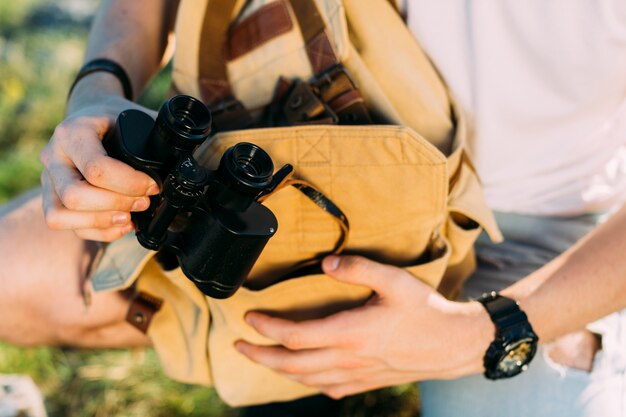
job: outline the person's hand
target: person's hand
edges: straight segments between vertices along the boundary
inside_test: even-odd
[[[261,334],[277,342],[277,346],[256,346],[243,341],[237,341],[236,348],[247,357],[305,385],[315,387],[331,397],[336,398],[377,388],[426,379],[454,378],[482,371],[482,358],[495,333],[495,329],[483,307],[478,302],[464,303],[451,302],[404,270],[357,257],[333,257],[324,259],[323,268],[326,274],[340,281],[370,287],[375,293],[366,305],[316,320],[293,322],[257,312],[248,312],[245,320]]]
[[[40,154],[44,169],[41,178],[45,219],[49,227],[56,230],[72,230],[80,237],[87,240],[112,241],[131,231],[133,227],[129,212],[146,210],[149,205],[149,195],[157,194],[159,190],[154,180],[147,175],[107,155],[102,144],[103,137],[114,124],[118,114],[129,108],[139,108],[146,112],[150,111],[120,97],[112,96],[104,100],[99,100],[74,112],[58,125],[50,141]]]

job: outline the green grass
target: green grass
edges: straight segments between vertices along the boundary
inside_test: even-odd
[[[237,413],[221,402],[212,389],[178,383],[164,376],[161,371],[155,354],[151,349],[128,350],[82,350],[51,348],[38,348],[22,349],[6,345],[0,345],[0,373],[19,373],[31,375],[46,397],[46,407],[51,417],[98,417],[102,416],[133,417],[153,416],[158,417],[183,416],[195,417],[218,416],[233,416]]]

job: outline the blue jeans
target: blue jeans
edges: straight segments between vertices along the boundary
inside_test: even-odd
[[[556,364],[540,348],[528,371],[508,380],[490,381],[479,375],[448,381],[426,381],[420,384],[423,417],[585,417],[626,417],[626,312],[622,311],[613,314],[589,326],[591,330],[602,336],[602,349],[596,355],[591,373]],[[478,269],[464,287],[465,297],[475,297],[486,291],[502,289],[540,267],[565,250],[596,225],[601,216],[590,215],[568,218],[551,218],[495,213],[505,238],[503,243],[495,245],[482,235],[477,244]],[[602,277],[588,277],[598,280]]]

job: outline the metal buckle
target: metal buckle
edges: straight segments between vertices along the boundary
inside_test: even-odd
[[[311,82],[312,87],[323,102],[328,103],[337,97],[350,90],[357,90],[356,85],[346,68],[341,65],[336,65],[318,76]]]
[[[326,103],[337,116],[340,124],[371,124],[372,120],[353,79],[347,69],[343,66],[339,64],[331,68],[327,71],[316,78],[312,83],[315,92],[322,102]],[[356,99],[351,105],[336,107],[335,105],[341,102],[341,97],[350,97],[354,100],[356,95]]]
[[[296,82],[292,89],[288,94],[283,107],[283,111],[288,125],[293,125],[311,123],[326,123],[337,124],[338,118],[335,113],[331,110],[327,104],[320,100],[309,83],[303,82]]]
[[[345,67],[341,64],[337,64],[329,69],[323,73],[315,77],[311,83],[313,87],[321,91],[326,89],[336,82],[341,77],[345,77],[352,87],[352,88],[356,88],[356,85],[353,79]]]

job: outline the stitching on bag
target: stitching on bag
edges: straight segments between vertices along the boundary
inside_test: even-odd
[[[325,70],[338,61],[332,44],[325,32],[322,32],[312,40],[311,40],[306,50],[310,58],[313,69],[317,72]]]
[[[416,146],[410,149],[414,152],[428,160],[423,162],[410,162],[406,156],[404,147],[409,145],[403,138],[404,135],[387,136],[390,139],[400,141],[402,162],[398,163],[374,164],[370,163],[356,164],[340,164],[334,163],[333,166],[340,167],[352,167],[373,166],[377,167],[394,166],[445,166],[447,163],[447,159],[436,161],[432,161],[433,157],[433,152]],[[260,145],[264,143],[276,144],[278,142],[287,142],[293,140],[293,133],[285,132],[281,132],[284,137],[277,137],[276,132],[269,132],[265,133],[255,132],[255,143]],[[296,131],[300,138],[306,139],[308,130]],[[217,151],[221,150],[219,146],[215,141],[210,145]],[[351,137],[358,137],[358,131]],[[331,133],[327,128],[324,133]],[[237,139],[241,139],[240,135]],[[350,139],[348,136],[346,139]]]
[[[425,157],[429,161],[415,162],[408,162],[376,164],[369,163],[355,164],[341,164],[333,163],[333,166],[340,167],[354,167],[373,166],[377,167],[394,166],[445,166],[447,163],[447,159],[432,161],[433,157],[433,152],[421,149],[417,147],[411,147],[412,151],[421,156]],[[263,133],[255,132],[254,142],[260,145],[264,143],[269,143],[273,145],[282,142],[293,140],[293,133],[283,133],[285,137],[277,137],[276,132],[271,132]],[[211,143],[211,149],[219,152],[222,148],[225,150],[227,146],[223,146],[224,143],[231,143],[228,141],[223,141],[220,145],[215,142]],[[388,136],[389,139],[398,140],[404,146],[409,146],[404,141],[396,136]],[[230,136],[228,139],[234,139],[241,140],[246,135]],[[345,139],[349,140],[352,137],[358,137],[358,132],[353,135]],[[297,132],[302,138],[306,138],[302,131]],[[327,129],[326,133],[331,133]]]
[[[405,150],[406,143],[399,138],[401,137],[397,137],[397,138],[400,142],[401,152],[402,158],[402,162],[405,163],[407,162],[408,158],[406,152],[406,148]]]
[[[318,147],[322,141],[328,137],[328,131],[324,130],[317,139],[304,136],[300,135],[301,139],[306,142],[309,147],[299,159],[300,162],[322,162],[318,160],[310,161],[306,161],[306,159],[310,158],[312,153],[316,152],[322,159],[322,161],[327,163],[330,162],[329,158],[325,151],[326,150],[320,150]],[[316,141],[312,143],[311,140]]]
[[[331,11],[331,6],[325,1],[324,8],[328,17],[328,25],[330,29],[334,29],[334,22],[337,16],[342,9],[342,5],[335,2],[335,7]],[[335,47],[337,47],[337,38],[336,34],[333,30],[329,30],[329,39],[331,40]],[[343,27],[340,23],[336,25]]]

